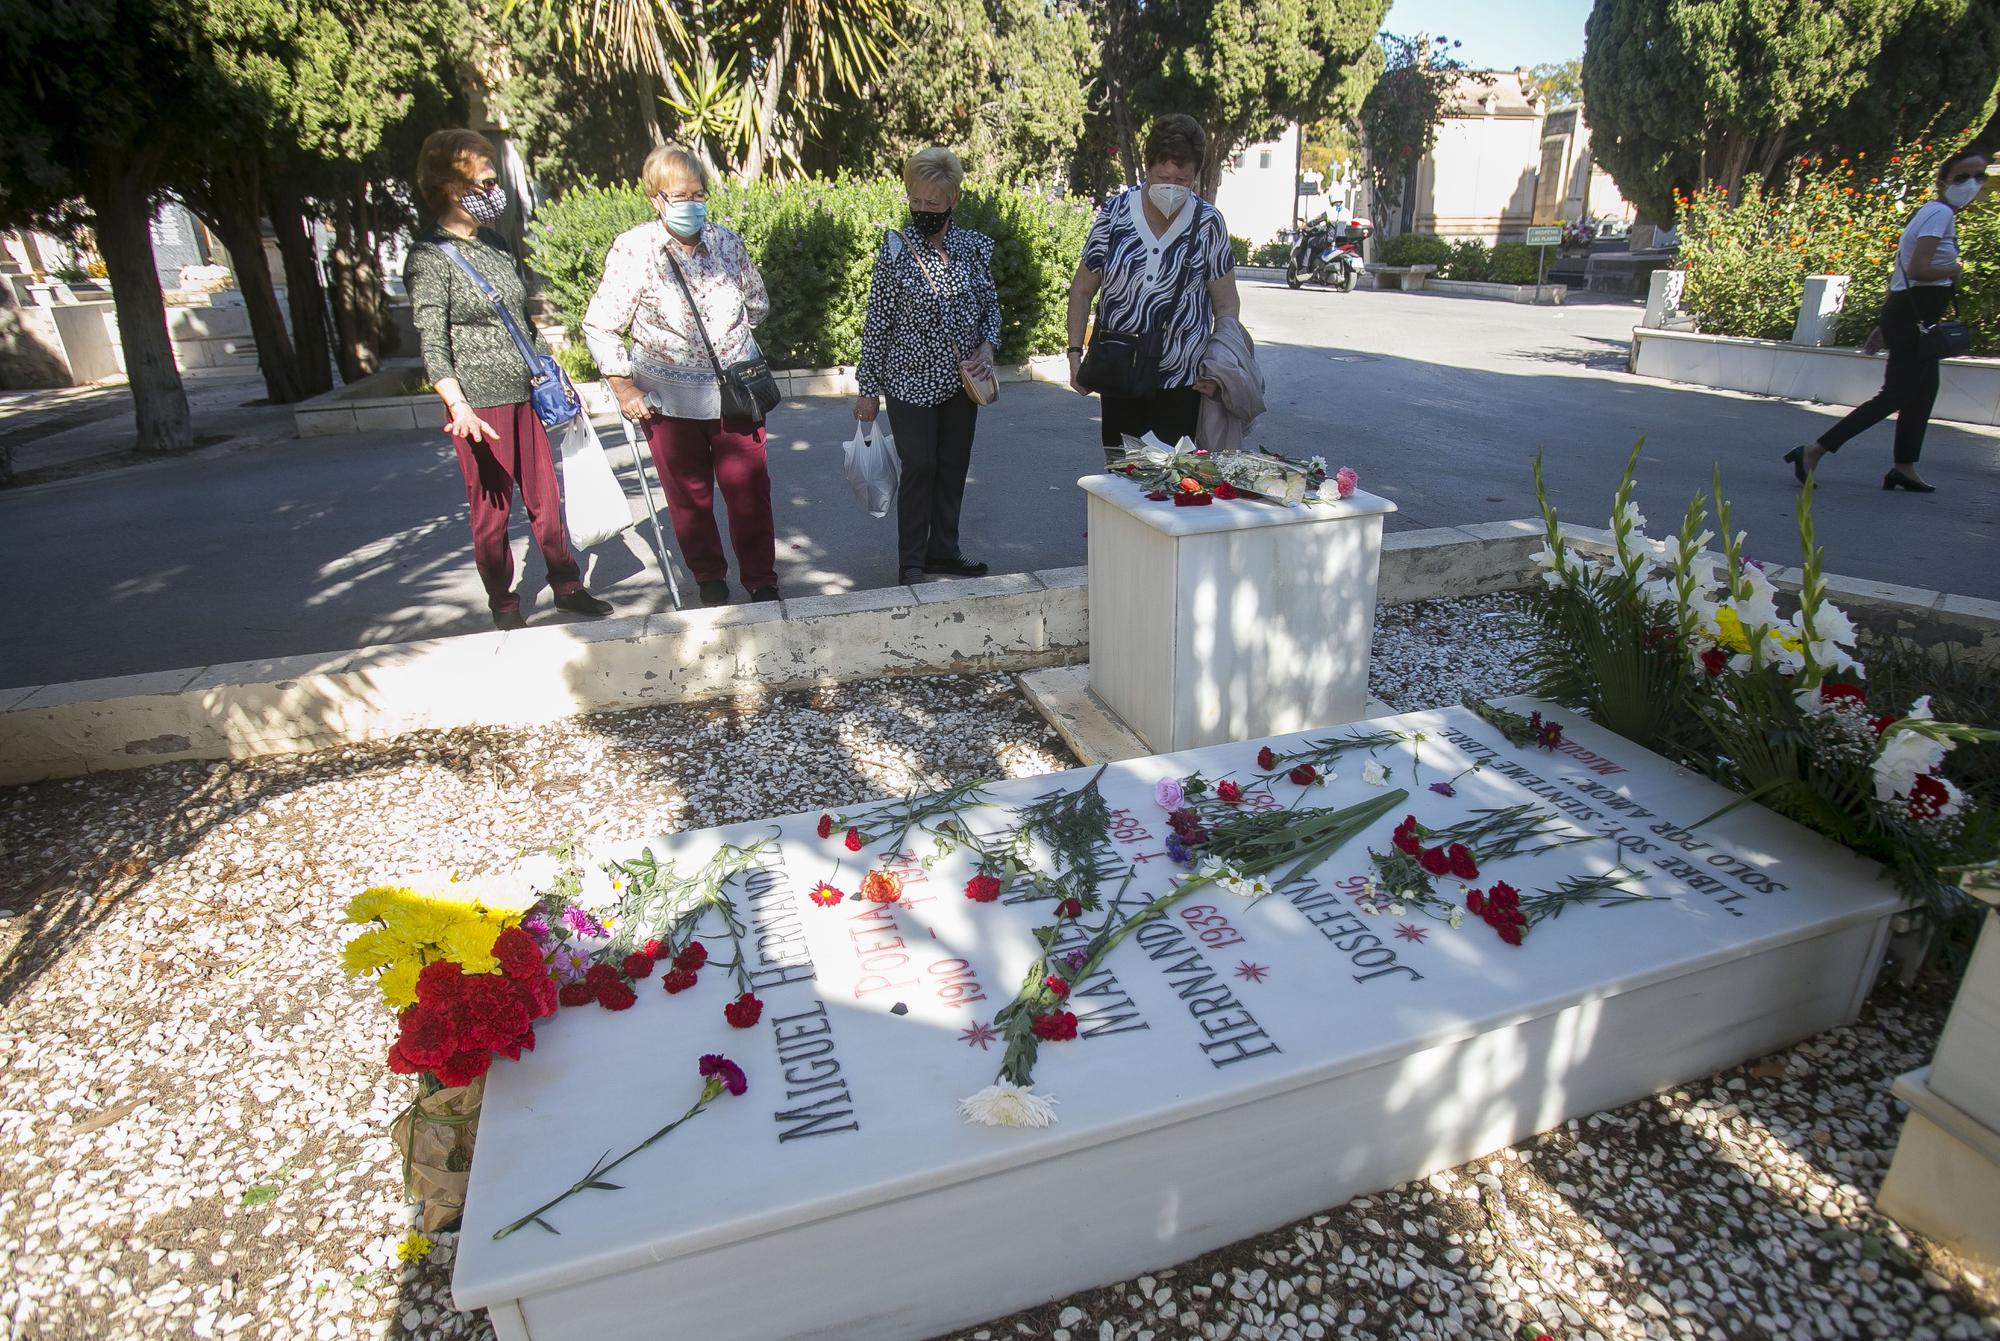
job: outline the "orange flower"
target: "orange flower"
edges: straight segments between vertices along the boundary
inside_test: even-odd
[[[846,898],[845,894],[827,882],[821,880],[810,892],[809,897],[814,904],[824,907],[836,906]]]
[[[1193,494],[1201,492],[1202,486],[1194,477],[1183,477],[1179,487],[1182,492]]]
[[[865,899],[880,904],[894,903],[900,898],[901,888],[899,878],[891,873],[879,869],[871,871],[864,877],[860,891]]]

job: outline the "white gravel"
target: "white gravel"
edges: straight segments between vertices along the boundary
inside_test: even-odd
[[[1053,735],[1001,677],[886,681],[764,700],[586,718],[532,731],[462,731],[413,736],[387,745],[228,766],[178,765],[0,791],[0,1314],[10,1338],[225,1336],[295,1339],[491,1336],[484,1318],[449,1309],[450,1234],[424,1263],[399,1267],[400,1171],[385,1132],[409,1091],[381,1065],[391,1023],[369,988],[338,973],[339,908],[354,889],[416,869],[492,867],[567,835],[683,829],[936,786],[981,773],[1021,777],[1069,765]],[[1510,1338],[1516,1319],[1539,1318],[1559,1338],[2000,1336],[1995,1286],[1876,1217],[1871,1204],[1901,1119],[1886,1082],[1929,1056],[1943,1008],[1934,993],[1879,997],[1863,1020],[1756,1066],[1579,1123],[1460,1169],[1347,1205],[1204,1258],[960,1334],[1104,1341],[1239,1337]],[[1377,643],[1376,694],[1403,708],[1455,701],[1462,683],[1494,693],[1510,598],[1385,610]]]

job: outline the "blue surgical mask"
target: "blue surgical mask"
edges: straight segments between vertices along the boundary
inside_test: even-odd
[[[661,206],[661,218],[668,229],[681,238],[692,238],[702,230],[706,221],[706,203],[701,201],[667,202]]]

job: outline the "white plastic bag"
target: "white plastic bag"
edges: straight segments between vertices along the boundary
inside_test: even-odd
[[[855,434],[845,447],[845,472],[848,481],[862,507],[872,516],[880,518],[895,509],[900,483],[900,460],[896,453],[891,433],[877,422],[862,423],[857,421]]]
[[[633,515],[622,486],[617,479],[587,415],[579,414],[554,431],[561,463],[564,521],[573,547],[590,549],[615,537],[633,524]]]

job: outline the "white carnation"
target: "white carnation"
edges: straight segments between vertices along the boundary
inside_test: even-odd
[[[1056,1122],[1053,1096],[1038,1094],[1031,1088],[1001,1080],[958,1102],[959,1115],[968,1123],[998,1127],[1046,1128]]]
[[[1362,779],[1366,784],[1376,787],[1386,787],[1389,777],[1389,770],[1377,761],[1371,759],[1364,764],[1362,771]]]

